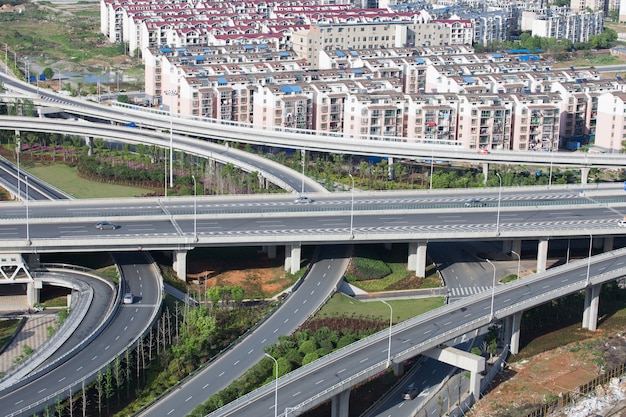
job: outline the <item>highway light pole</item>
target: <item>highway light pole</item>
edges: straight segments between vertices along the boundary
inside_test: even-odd
[[[18,137],[16,143],[17,141],[16,147],[16,151],[17,157],[16,155],[17,163],[17,184],[18,200],[21,200],[21,188],[20,167],[20,161],[21,145],[21,141],[19,137]]]
[[[393,317],[393,310],[391,305],[384,300],[379,300],[383,303],[389,307],[390,311],[389,335],[388,340],[388,346],[387,365],[388,368],[391,364],[391,357],[390,359],[391,351],[391,344]]]
[[[550,150],[551,155],[550,162],[549,177],[549,181],[548,188],[552,187],[551,186],[552,181],[553,163],[553,157],[554,153],[553,152],[553,147],[551,143]]]
[[[587,265],[586,282],[586,286],[589,286],[590,280],[590,268],[592,252],[593,235],[590,232],[589,235],[590,239],[589,248],[588,261]]]
[[[169,105],[170,121],[169,160],[169,187],[172,188],[173,186],[173,98]],[[173,89],[163,90],[163,94],[170,97],[174,97],[178,94],[178,90]]]
[[[354,189],[355,185],[354,183],[354,179],[351,173],[349,173],[349,177],[350,177],[352,183],[351,194],[351,204],[350,225],[350,239],[354,239],[353,228],[354,206]]]
[[[276,374],[275,379],[275,389],[274,410],[274,417],[278,417],[278,411],[277,407],[278,403],[277,398],[278,400],[278,363],[276,359],[268,353],[264,353],[267,357],[271,358],[275,363],[275,370]]]
[[[517,256],[518,260],[517,276],[518,280],[520,278],[521,262],[521,258],[519,254],[512,250],[511,249],[511,254],[513,254]]]
[[[496,235],[499,235],[499,229],[500,213],[501,203],[502,183],[502,179],[499,173],[497,172],[496,171],[496,175],[499,179],[499,190],[498,197],[497,216],[496,231]]]
[[[306,153],[306,149],[303,148],[302,153],[302,162],[301,160],[302,166],[301,185],[301,195],[305,194],[304,193],[304,183],[305,173]]]
[[[27,242],[30,242],[29,218],[29,206],[28,202],[29,198],[29,189],[28,176],[25,176],[26,192],[25,200],[26,216],[26,238]]]
[[[194,175],[192,175],[193,184],[194,190],[194,215],[193,228],[193,232],[194,240],[197,240],[197,190],[196,179]]]
[[[494,264],[488,259],[485,260],[493,267],[493,278],[492,291],[491,300],[490,317],[490,321],[492,321],[494,317],[494,303],[495,295],[496,275],[496,268]]]

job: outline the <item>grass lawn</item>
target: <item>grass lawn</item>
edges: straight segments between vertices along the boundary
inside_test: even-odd
[[[11,338],[17,330],[22,320],[16,319],[7,319],[5,320],[0,320],[0,348],[2,348]]]
[[[102,183],[98,183],[80,178],[77,174],[75,168],[62,164],[55,164],[53,165],[39,166],[28,168],[29,172],[62,190],[76,198],[106,198],[117,197],[121,198],[128,197],[137,197],[145,195],[154,190],[135,187]]]
[[[381,302],[377,301],[362,302],[340,293],[336,293],[331,298],[321,309],[316,315],[317,318],[348,317],[354,316],[373,317],[381,317],[385,320],[389,319],[390,310],[388,306]],[[387,302],[393,307],[393,322],[396,324],[434,309],[443,306],[445,301],[443,297],[402,300],[393,300]]]

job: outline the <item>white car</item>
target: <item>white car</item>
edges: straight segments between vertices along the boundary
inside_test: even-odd
[[[293,201],[297,204],[306,204],[311,203],[314,201],[311,198],[306,196],[300,195]]]
[[[123,297],[123,304],[132,304],[134,301],[134,297],[132,293],[125,293]]]
[[[617,223],[619,227],[626,227],[626,219],[622,219],[624,220],[617,221],[619,222]]]

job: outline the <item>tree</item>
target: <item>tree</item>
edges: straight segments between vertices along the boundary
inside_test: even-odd
[[[46,77],[47,80],[52,80],[55,74],[54,70],[52,68],[48,67],[47,67],[43,70],[42,74]]]
[[[122,94],[117,96],[117,101],[121,103],[129,103],[130,101],[128,95]]]

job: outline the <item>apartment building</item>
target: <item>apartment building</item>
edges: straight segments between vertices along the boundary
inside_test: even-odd
[[[626,92],[622,91],[613,91],[604,93],[598,96],[597,105],[597,112],[595,115],[597,118],[595,145],[604,149],[610,152],[620,152],[626,144]]]
[[[589,12],[585,10],[577,12],[565,7],[553,7],[549,9],[526,11],[522,11],[522,30],[531,30],[533,36],[546,37],[550,37],[558,39],[567,39],[574,43],[584,43],[588,42],[590,36],[601,34],[603,30],[604,20],[604,11]]]

